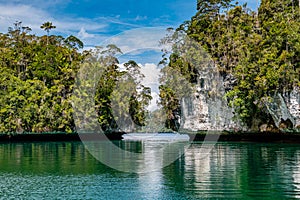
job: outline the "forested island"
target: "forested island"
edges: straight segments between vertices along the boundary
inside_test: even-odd
[[[205,97],[224,99],[234,116],[232,119],[237,121],[241,130],[274,132],[289,131],[299,132],[300,122],[300,8],[300,0],[283,0],[277,1],[263,0],[257,12],[250,10],[246,4],[242,5],[228,0],[198,0],[197,7],[197,12],[191,19],[175,29],[169,29],[169,33],[160,43],[173,42],[173,48],[171,53],[166,52],[160,64],[163,65],[160,89],[160,98],[161,112],[167,113],[164,130],[180,130],[183,102],[172,88],[176,85],[183,98],[186,92],[193,93],[197,92],[197,86],[204,87],[203,70],[201,63],[207,63],[194,48],[186,48],[185,54],[190,56],[196,65],[191,64],[178,50],[178,42],[189,43],[182,36],[194,41],[208,54],[221,79],[224,90],[221,97],[214,94],[212,90],[208,91]],[[93,96],[95,102],[94,108],[98,123],[103,131],[107,133],[121,131],[112,109],[112,98],[117,103],[118,110],[128,112],[118,113],[118,117],[127,119],[129,113],[131,120],[122,122],[130,126],[129,130],[137,131],[136,127],[142,127],[146,125],[146,117],[150,115],[159,118],[159,111],[152,113],[146,109],[151,99],[151,89],[141,84],[143,76],[137,63],[131,60],[124,64],[124,68],[120,67],[117,55],[123,52],[113,44],[102,47],[96,47],[90,50],[83,50],[84,44],[75,36],[64,37],[59,35],[51,35],[51,30],[57,28],[50,22],[46,22],[40,26],[47,33],[42,36],[32,35],[30,27],[24,27],[21,22],[15,22],[6,34],[0,32],[0,133],[37,133],[54,132],[73,133],[77,131],[74,120],[74,111],[72,104],[78,96],[87,96],[92,95],[87,92],[83,94],[81,90],[76,90],[76,77],[80,71],[97,74],[100,70],[102,75],[97,82]],[[293,105],[282,107],[289,114],[278,113],[280,109],[273,109],[279,104],[290,100],[292,95],[296,97]],[[172,75],[171,70],[176,70],[187,82],[181,89],[177,79]],[[114,92],[116,87],[121,91],[132,91],[129,95]],[[123,105],[123,101],[129,102],[129,106]],[[124,81],[131,84],[120,84]]]
[[[253,11],[247,7],[247,3],[243,5],[227,0],[208,1],[198,0],[196,15],[176,29],[174,34],[169,36],[165,41],[174,40],[180,44],[174,47],[169,59],[169,64],[163,70],[166,77],[173,70],[180,71],[189,82],[198,86],[195,97],[186,99],[188,107],[201,107],[206,104],[217,108],[221,115],[217,120],[225,127],[233,121],[237,121],[239,125],[233,125],[233,128],[242,129],[249,131],[262,132],[299,131],[300,101],[299,89],[300,65],[300,16],[299,1],[279,0],[281,1],[262,0],[257,12]],[[171,114],[167,123],[171,128],[176,128],[176,116],[183,115],[179,105],[180,99],[172,98],[176,93],[171,89],[176,81],[169,80],[166,84],[161,86],[160,94],[165,109]],[[182,52],[180,45],[182,38],[180,34],[186,35],[190,38],[185,42],[196,41],[197,45],[193,43]],[[205,121],[207,117],[192,112],[193,117],[187,119],[194,121],[199,118]],[[195,46],[201,46],[210,57],[212,61],[207,62],[207,55],[195,50]],[[224,91],[219,91],[222,95],[216,94],[215,90],[222,87]],[[220,99],[211,104],[207,103],[209,99]],[[226,118],[230,113],[230,123],[220,118]],[[215,78],[206,85],[207,79],[207,73],[210,79]],[[190,123],[189,127],[200,128],[197,125]],[[208,65],[213,65],[217,68],[217,72],[211,72],[215,70]],[[214,110],[208,107],[208,116]],[[206,86],[211,87],[208,92],[204,91]],[[227,111],[222,109],[227,106],[231,107]],[[183,87],[183,93],[187,90]],[[216,77],[216,73],[221,77]],[[214,89],[212,85],[217,85]],[[197,111],[204,110],[201,108]],[[194,100],[196,98],[201,100]]]

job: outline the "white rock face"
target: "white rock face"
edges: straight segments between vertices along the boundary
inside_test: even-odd
[[[196,87],[196,92],[188,97],[184,97],[181,102],[181,116],[180,125],[181,129],[185,130],[196,131],[219,131],[226,130],[231,131],[244,130],[240,123],[233,120],[234,114],[234,110],[227,105],[227,101],[224,97],[225,93],[224,84],[223,78],[221,78],[215,67],[211,66],[202,71],[199,77],[199,83]]]
[[[297,88],[290,94],[290,98],[288,100],[288,109],[291,115],[294,117],[295,121],[294,128],[300,128],[300,89],[298,88]]]
[[[220,131],[224,130],[233,131],[241,130],[243,129],[241,125],[233,120],[234,114],[232,109],[227,106],[224,100],[207,98],[205,94],[200,94],[195,97],[189,98],[184,98],[182,101],[182,109],[181,128],[186,130],[195,131],[205,130],[206,131]]]
[[[204,72],[200,75],[199,84],[197,87],[197,92],[191,96],[183,98],[181,104],[181,112],[180,126],[182,130],[197,131],[221,131],[225,130],[232,131],[245,131],[249,129],[245,127],[239,122],[234,119],[234,110],[227,105],[227,101],[224,97],[225,92],[224,85],[226,85],[221,77],[217,75],[213,70],[208,72]],[[274,102],[269,104],[269,111],[275,122],[276,126],[280,128],[281,122],[291,121],[293,129],[300,129],[300,89],[296,88],[291,94],[287,96],[279,95],[274,97]],[[274,107],[274,110],[270,109]]]
[[[299,88],[295,88],[291,93],[282,95],[283,94],[278,94],[273,97],[273,102],[269,103],[267,106],[269,112],[273,118],[274,122],[275,122],[276,126],[282,129],[282,127],[281,126],[283,122],[283,127],[286,128],[287,124],[289,129],[295,129],[300,128],[300,92]]]
[[[204,95],[200,94],[196,97],[197,96],[190,98],[183,98],[182,103],[182,122],[181,127],[184,129],[195,131],[200,130],[210,130],[212,127],[212,125],[209,118],[209,112],[208,105],[204,96]]]

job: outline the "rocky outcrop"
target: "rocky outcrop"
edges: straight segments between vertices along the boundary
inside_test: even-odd
[[[227,81],[223,81],[223,76],[222,78],[217,70],[213,65],[210,65],[200,71],[198,83],[195,87],[196,88],[196,92],[187,97],[182,98],[181,105],[181,116],[180,125],[181,129],[185,130],[194,131],[221,131],[225,130],[232,131],[245,130],[241,123],[234,119],[234,110],[227,105],[227,101],[224,97],[227,86],[225,85],[232,86],[235,80],[229,77]]]
[[[292,93],[290,95],[288,99],[287,97],[287,103],[288,109],[291,115],[295,120],[293,125],[295,126],[293,127],[300,130],[300,88],[295,88]]]
[[[226,130],[231,131],[245,131],[254,130],[252,126],[249,130],[234,118],[234,109],[227,106],[227,101],[224,97],[225,92],[229,90],[235,82],[235,81],[232,77],[222,78],[214,68],[208,68],[200,73],[198,82],[195,93],[182,99],[181,106],[181,113],[180,126],[182,130],[197,131],[222,131]],[[291,93],[284,95],[279,94],[275,95],[269,103],[266,103],[266,107],[274,122],[274,125],[257,123],[257,127],[255,127],[255,131],[271,131],[280,129],[282,131],[289,131],[300,130],[300,88],[295,88]]]
[[[269,103],[266,104],[267,109],[270,114],[271,115],[276,126],[277,127],[282,130],[293,130],[299,128],[300,122],[300,93],[298,88],[296,88],[290,93],[286,94],[282,95],[283,94],[277,94],[271,99]]]
[[[233,121],[234,115],[233,109],[229,108],[226,103],[223,99],[213,98],[212,99],[208,97],[206,92],[201,91],[196,94],[192,97],[187,97],[183,98],[181,103],[182,109],[181,128],[185,130],[196,131],[202,130],[215,131],[220,131],[227,130],[232,131],[243,130],[243,127],[237,122],[234,119]]]

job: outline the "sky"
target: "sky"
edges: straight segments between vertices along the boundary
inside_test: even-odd
[[[46,34],[40,27],[44,22],[50,21],[57,27],[49,33],[65,36],[73,35],[79,38],[85,44],[85,48],[91,48],[95,46],[103,46],[106,44],[116,44],[124,54],[119,59],[121,63],[131,60],[135,60],[140,65],[145,76],[144,84],[151,87],[153,99],[150,106],[155,109],[158,96],[158,80],[160,69],[157,64],[161,59],[161,53],[159,44],[159,40],[165,36],[165,29],[171,27],[176,28],[186,20],[190,20],[192,16],[196,14],[196,10],[197,0],[92,0],[9,0],[0,0],[0,32],[5,33],[10,26],[17,21],[21,21],[23,26],[27,26],[33,29],[31,33],[39,35]],[[259,4],[259,0],[240,0],[240,3],[247,3],[250,8],[256,9]]]
[[[16,21],[22,21],[24,26],[30,26],[35,34],[44,34],[43,30],[40,29],[40,25],[47,21],[51,21],[57,28],[51,32],[54,34],[60,34],[64,36],[73,35],[78,37],[83,40],[86,46],[93,46],[114,35],[122,33],[123,31],[146,27],[176,27],[185,21],[190,19],[196,12],[196,8],[197,0],[107,0],[43,0],[0,0],[0,32],[6,32],[8,27],[12,25]],[[257,5],[257,0],[248,0],[248,5],[254,9]],[[246,2],[246,0],[241,0],[241,2]]]
[[[3,32],[16,21],[22,21],[24,26],[28,26],[32,28],[34,33],[43,34],[43,31],[39,28],[42,23],[50,20],[57,28],[51,33],[66,35],[74,35],[79,37],[87,46],[92,45],[96,45],[108,37],[112,36],[127,30],[144,27],[162,27],[177,26],[184,21],[190,19],[191,16],[195,14],[196,8],[196,1],[174,0],[176,1],[166,0],[162,1],[154,0],[114,0],[116,1],[108,0],[54,0],[50,1],[28,0],[0,0],[0,31]]]

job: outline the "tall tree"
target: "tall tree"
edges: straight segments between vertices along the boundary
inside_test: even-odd
[[[57,27],[53,25],[52,22],[48,22],[50,21],[43,23],[40,27],[40,28],[45,30],[47,33],[47,46],[49,42],[49,38],[48,40],[49,36],[50,30],[54,29]]]

